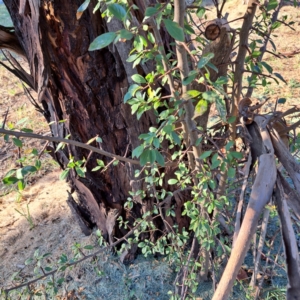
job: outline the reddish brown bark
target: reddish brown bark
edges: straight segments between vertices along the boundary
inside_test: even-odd
[[[102,138],[103,142],[100,146],[106,151],[123,156],[131,154],[131,150],[138,144],[138,134],[148,131],[148,127],[153,123],[150,112],[137,121],[135,116],[131,115],[130,108],[123,105],[123,97],[128,87],[127,75],[117,52],[113,52],[107,47],[99,51],[89,52],[88,48],[91,42],[99,35],[107,31],[105,22],[99,12],[93,14],[93,8],[98,1],[91,1],[91,4],[79,20],[76,20],[76,10],[82,4],[82,0],[64,1],[5,0],[4,2],[10,12],[15,28],[15,32],[27,57],[34,82],[35,89],[39,94],[39,102],[43,104],[45,116],[48,122],[56,121],[51,127],[52,135],[63,137],[71,133],[70,138],[85,143],[97,135]],[[120,163],[116,166],[111,165],[106,172],[90,172],[97,164],[95,159],[102,159],[107,165],[112,159],[93,153],[88,161],[86,177],[81,179],[72,169],[69,176],[70,184],[78,193],[81,214],[91,226],[96,224],[107,238],[108,231],[106,221],[109,209],[119,209],[119,213],[123,214],[122,207],[127,198],[133,171],[133,166]],[[87,158],[89,153],[86,149],[68,146],[57,155],[57,159],[64,169],[71,154],[76,160]],[[133,211],[136,217],[141,215],[142,209],[138,204]],[[63,123],[58,123],[59,120],[67,120]],[[93,142],[94,147],[100,145]]]

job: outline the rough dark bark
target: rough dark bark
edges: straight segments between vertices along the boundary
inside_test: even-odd
[[[138,137],[140,133],[147,132],[149,127],[155,120],[150,113],[146,114],[138,121],[131,115],[130,108],[123,104],[123,97],[128,87],[128,81],[126,72],[118,51],[113,51],[108,47],[99,51],[89,52],[88,48],[91,42],[99,35],[107,31],[107,26],[105,20],[101,18],[100,12],[93,14],[93,8],[98,1],[91,1],[90,7],[85,11],[80,19],[76,21],[76,10],[82,4],[82,0],[64,1],[4,0],[15,26],[15,33],[27,58],[34,81],[34,88],[38,92],[39,100],[44,109],[44,114],[48,122],[56,121],[51,126],[51,131],[54,136],[64,137],[69,134],[71,139],[85,143],[97,135],[102,138],[101,148],[111,153],[123,156],[131,154],[131,150],[138,145]],[[112,159],[93,153],[88,161],[86,178],[79,178],[74,170],[70,171],[69,180],[73,190],[78,193],[77,206],[86,224],[92,226],[97,225],[107,239],[111,230],[111,224],[107,224],[106,220],[110,210],[118,210],[120,214],[124,216],[123,204],[128,196],[128,192],[131,188],[134,169],[130,164],[125,164],[120,163],[116,166],[110,166],[106,172],[90,172],[97,165],[96,160],[101,158],[107,165]],[[68,146],[56,156],[62,168],[66,167],[70,155],[79,160],[88,157],[89,151],[73,146]],[[141,204],[134,207],[133,213],[137,218],[142,212]],[[125,234],[120,232],[115,232],[116,236]],[[59,124],[59,120],[67,120]],[[69,201],[74,201],[70,196]],[[97,146],[96,141],[92,145]]]

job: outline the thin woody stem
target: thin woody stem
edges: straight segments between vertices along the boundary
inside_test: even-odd
[[[9,135],[17,137],[17,138],[22,137],[32,138],[37,139],[44,140],[52,142],[56,142],[68,144],[86,149],[105,156],[133,164],[140,165],[139,161],[117,155],[111,153],[95,147],[91,146],[87,144],[78,142],[73,140],[65,139],[60,137],[44,136],[38,134],[23,132],[8,130],[0,128],[0,134]]]

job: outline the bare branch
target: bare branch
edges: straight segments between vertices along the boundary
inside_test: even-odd
[[[22,132],[3,129],[0,129],[0,133],[15,136],[18,138],[21,137],[31,138],[49,141],[52,142],[56,142],[60,143],[60,142],[72,145],[86,149],[102,155],[133,164],[139,165],[140,163],[139,161],[113,154],[95,147],[83,143],[68,139],[60,138],[61,137],[44,136],[32,133]]]
[[[244,16],[244,21],[240,33],[240,39],[238,55],[237,55],[235,67],[233,87],[233,99],[231,107],[231,115],[237,117],[238,113],[238,103],[239,103],[242,91],[242,84],[244,65],[245,58],[247,53],[247,49],[249,34],[250,29],[251,29],[254,16],[256,11],[257,5],[257,0],[250,0],[248,5],[247,10]],[[231,129],[232,139],[235,140],[236,128],[236,123],[234,122]]]
[[[248,159],[245,168],[243,185],[242,186],[237,210],[236,215],[235,228],[233,238],[233,242],[232,247],[234,247],[238,234],[239,236],[241,221],[242,215],[242,211],[244,200],[244,195],[246,190],[249,174],[250,168],[252,161],[251,153],[249,150]]]

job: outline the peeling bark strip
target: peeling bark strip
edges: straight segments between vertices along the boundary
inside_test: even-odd
[[[99,206],[96,200],[93,195],[87,187],[82,183],[79,180],[75,179],[74,182],[76,186],[79,196],[79,197],[83,197],[87,205],[88,209],[88,210],[91,214],[93,218],[94,223],[95,222],[105,238],[107,237],[108,233],[107,229],[105,225],[106,224],[105,211],[103,207]]]
[[[290,185],[280,172],[278,172],[278,177],[280,177],[281,182],[283,186],[285,194],[285,196],[288,202],[288,204],[295,214],[299,221],[300,221],[300,196]]]
[[[15,34],[11,29],[0,25],[0,49],[6,49],[14,52],[20,55],[25,56],[25,54]]]
[[[287,289],[287,300],[295,300],[300,299],[300,285],[299,287],[300,280],[299,261],[299,257],[298,248],[291,220],[288,206],[286,201],[284,192],[279,175],[277,178],[275,193],[275,197],[277,208],[278,213],[280,218],[282,235],[283,239],[284,246],[286,259],[287,271],[289,281],[289,285]]]
[[[274,147],[275,153],[279,160],[287,171],[293,182],[298,194],[300,194],[300,166],[299,164],[291,154],[287,148],[285,146],[278,133],[274,130],[271,132],[271,136]]]

